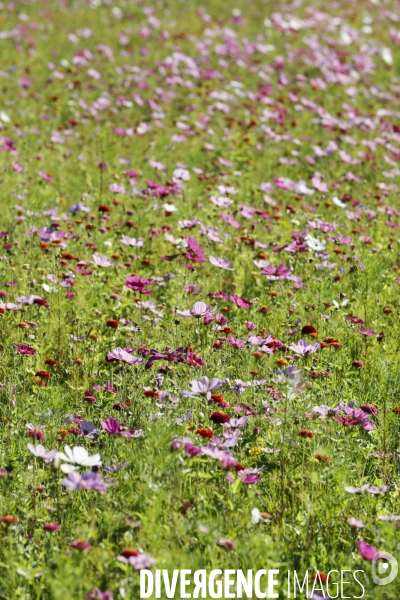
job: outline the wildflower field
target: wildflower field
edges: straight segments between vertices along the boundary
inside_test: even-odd
[[[394,0],[349,1],[193,0],[4,0],[0,5],[0,30],[0,596],[1,600],[137,599],[140,569],[274,569],[313,573],[308,598],[334,597],[335,570],[357,571],[368,600],[399,600],[400,578],[385,586],[373,582],[373,557],[379,549],[400,559],[400,372],[399,357],[400,271],[400,3]],[[351,578],[339,597],[361,597],[361,587]],[[282,579],[278,598],[289,597]]]

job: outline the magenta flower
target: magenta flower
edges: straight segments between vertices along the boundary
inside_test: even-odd
[[[190,443],[185,443],[184,446],[185,452],[188,457],[192,457],[196,456],[202,452],[202,449],[199,448]]]
[[[228,539],[220,538],[219,537],[216,541],[216,542],[219,546],[224,547],[231,550],[235,550],[236,548],[236,544],[232,541]]]
[[[378,551],[374,546],[370,545],[369,545],[363,540],[359,540],[356,545],[361,555],[364,559],[368,561],[372,561],[375,555]]]
[[[23,344],[13,344],[19,354],[28,355],[34,355],[36,354],[36,350],[27,345]]]
[[[202,247],[200,246],[195,238],[187,238],[188,250],[184,252],[184,254],[188,260],[197,263],[204,263],[206,259],[205,253]]]
[[[376,427],[372,421],[370,421],[372,411],[370,410],[366,411],[361,408],[353,408],[346,405],[340,405],[340,409],[348,416],[335,416],[332,418],[345,426],[353,426],[360,425],[363,430],[370,431],[376,430]]]
[[[76,539],[78,540],[74,540],[71,544],[71,548],[77,549],[82,551],[87,550],[92,548],[91,544],[82,539]]]
[[[101,425],[104,431],[108,433],[113,436],[119,436],[131,438],[134,437],[140,437],[144,434],[142,430],[127,430],[125,423],[119,423],[117,419],[111,417],[107,419],[102,421],[101,420]]]
[[[125,362],[129,364],[140,364],[145,360],[142,358],[138,358],[133,356],[125,349],[118,347],[111,352],[107,353],[107,361],[110,362],[115,361],[119,362],[120,361]]]
[[[250,308],[253,304],[253,302],[249,301],[244,298],[241,298],[236,295],[232,294],[229,294],[229,299],[233,302],[240,308],[246,308],[244,309]]]
[[[367,336],[375,336],[376,334],[376,332],[375,332],[371,329],[366,330],[366,329],[361,327],[356,330],[361,334]]]
[[[177,310],[176,313],[182,317],[193,317],[197,318],[204,317],[207,315],[211,315],[217,310],[217,306],[212,308],[208,305],[203,302],[196,302],[191,310],[187,310],[183,311]]]
[[[54,532],[56,531],[60,531],[61,528],[60,525],[59,525],[55,523],[46,523],[43,525],[43,529],[46,531]]]
[[[129,288],[142,294],[148,295],[152,294],[152,290],[146,289],[154,282],[150,279],[142,278],[135,275],[132,275],[127,277],[125,285]]]

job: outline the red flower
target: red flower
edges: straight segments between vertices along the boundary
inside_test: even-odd
[[[108,319],[106,323],[106,326],[111,328],[116,329],[119,327],[119,323],[118,321],[113,319]]]
[[[212,438],[214,434],[213,435],[213,431],[207,428],[198,428],[200,429],[196,429],[196,434],[200,435],[201,437],[208,438]]]
[[[57,365],[57,361],[54,359],[50,358],[45,361],[45,364],[52,365],[54,366]]]
[[[10,515],[6,515],[6,516],[0,518],[0,522],[8,524],[13,524],[18,522],[18,520],[17,518]]]
[[[121,553],[121,555],[125,557],[125,558],[134,557],[139,555],[139,552],[137,550],[130,548],[125,548]]]
[[[36,376],[37,376],[44,379],[50,379],[51,377],[50,373],[44,370],[40,370],[36,372]]]
[[[311,431],[303,430],[301,431],[300,431],[299,435],[304,438],[308,437],[309,438],[313,438],[313,433]]]
[[[308,325],[310,324],[303,326],[301,333],[303,335],[309,335],[315,337],[317,337],[317,332],[316,328],[312,325]]]
[[[210,418],[216,424],[230,423],[230,417],[228,414],[220,412],[213,412]]]

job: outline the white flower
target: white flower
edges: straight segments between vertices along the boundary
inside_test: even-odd
[[[251,520],[251,524],[254,525],[259,523],[262,518],[261,514],[258,508],[253,508],[251,512],[252,517]]]
[[[335,300],[333,300],[333,304],[336,310],[338,310],[341,308],[342,308],[346,307],[349,303],[350,302],[349,299],[346,299],[339,303]]]
[[[169,203],[164,203],[163,206],[164,210],[170,213],[179,212],[179,211],[173,204]]]
[[[316,252],[321,252],[325,250],[326,246],[326,241],[324,240],[321,241],[307,234],[305,240],[308,247],[308,248]]]
[[[60,459],[61,460],[71,464],[62,464],[60,468],[65,473],[69,473],[76,470],[79,467],[86,467],[101,466],[100,454],[96,454],[90,457],[85,447],[77,446],[71,449],[67,444],[64,448],[65,453],[61,452],[57,452],[55,459],[55,465],[58,467]]]
[[[341,208],[346,208],[346,203],[342,201],[337,197],[333,197],[332,200],[334,204]]]
[[[380,53],[381,57],[386,64],[391,65],[393,64],[393,58],[392,53],[390,49],[386,47],[380,49]]]

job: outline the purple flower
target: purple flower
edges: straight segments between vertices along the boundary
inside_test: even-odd
[[[296,353],[301,355],[302,356],[308,356],[314,353],[319,350],[321,346],[318,342],[314,344],[310,345],[304,340],[299,340],[298,344],[293,344],[289,346],[289,349]]]
[[[129,364],[137,364],[142,363],[144,359],[135,357],[130,354],[127,350],[117,347],[111,352],[107,353],[107,361],[111,362],[116,360],[117,362],[121,361],[125,362]]]
[[[235,270],[234,269],[231,262],[226,258],[220,258],[212,256],[209,256],[209,262],[216,267],[231,271]]]
[[[80,474],[75,471],[69,472],[68,478],[62,479],[62,484],[70,491],[89,489],[92,489],[96,491],[100,494],[104,494],[107,488],[116,484],[104,480],[101,474],[90,471]]]
[[[142,247],[143,245],[143,239],[139,238],[138,239],[130,237],[126,235],[122,235],[121,242],[122,244],[134,247]]]
[[[197,318],[204,317],[207,315],[211,315],[217,310],[217,306],[212,308],[208,305],[203,302],[196,302],[191,310],[187,310],[183,311],[177,310],[176,313],[182,317],[193,317]]]
[[[126,557],[122,555],[118,556],[117,559],[119,561],[130,565],[136,570],[149,569],[154,566],[156,561],[147,554],[139,554],[136,556],[130,556]]]
[[[207,376],[203,376],[200,380],[192,380],[191,382],[192,394],[205,394],[207,399],[210,400],[212,392],[223,385],[223,381],[218,378],[212,378],[210,382]]]
[[[109,261],[107,257],[96,253],[92,256],[94,264],[100,267],[109,267],[114,265],[114,261]]]
[[[101,425],[104,431],[108,433],[113,436],[119,436],[131,438],[134,437],[140,437],[144,434],[142,430],[126,430],[126,425],[122,423],[119,423],[117,419],[111,417],[107,419],[102,421],[101,420]]]

